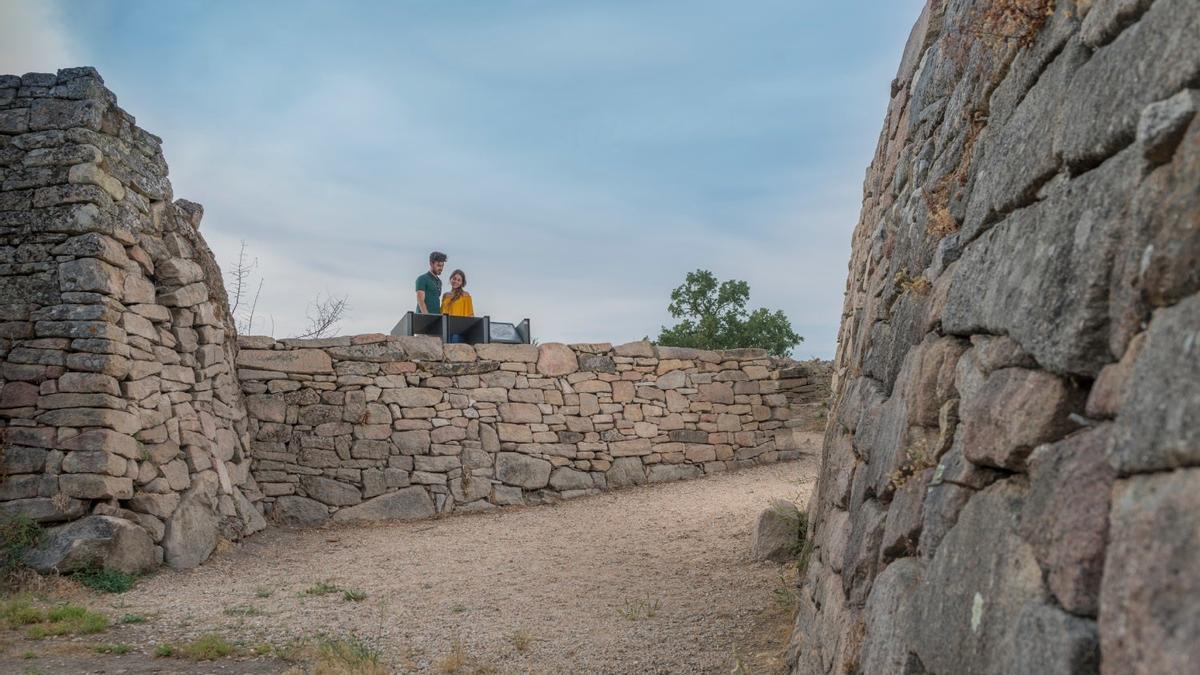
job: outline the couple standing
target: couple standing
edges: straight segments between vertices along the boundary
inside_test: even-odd
[[[419,276],[416,281],[417,312],[423,314],[441,314],[468,317],[473,316],[473,308],[471,296],[465,290],[466,279],[463,270],[455,269],[450,276],[451,291],[443,294],[440,275],[444,269],[447,258],[445,253],[434,251],[429,255],[429,271]],[[449,342],[463,342],[462,335],[450,335]]]

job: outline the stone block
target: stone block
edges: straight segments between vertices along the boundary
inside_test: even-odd
[[[34,498],[0,501],[0,515],[27,518],[39,523],[49,523],[74,520],[83,516],[88,512],[89,502],[73,498],[59,499],[44,497],[34,497]]]
[[[1032,548],[1015,533],[1025,491],[1017,481],[1010,480],[995,484],[973,497],[962,511],[956,526],[949,531],[929,563],[918,587],[915,600],[916,622],[915,651],[930,672],[983,672],[1005,663],[1022,649],[1018,641],[1018,618],[1028,604],[1045,604],[1049,597],[1042,583],[1042,575]]]
[[[336,506],[347,506],[357,504],[362,501],[361,493],[358,488],[343,482],[320,476],[302,476],[300,480],[301,485],[309,497],[327,505]]]
[[[130,499],[133,495],[133,482],[130,478],[105,475],[76,473],[60,476],[58,481],[61,492],[69,497],[84,499]]]
[[[153,515],[163,520],[167,520],[178,506],[181,500],[180,496],[175,493],[158,494],[142,493],[132,498],[129,503],[129,508],[137,512]]]
[[[729,383],[717,382],[719,383],[701,384],[698,386],[699,394],[699,400],[715,403],[731,405],[735,403],[733,387]]]
[[[545,376],[554,377],[563,376],[575,372],[580,368],[576,355],[567,345],[559,343],[546,343],[538,346],[537,372]]]
[[[431,445],[430,431],[417,429],[415,430],[399,431],[392,434],[391,440],[402,453],[409,454],[426,453],[429,449]]]
[[[681,388],[687,386],[687,375],[683,370],[669,372],[659,377],[655,382],[655,386],[662,390],[672,390]]]
[[[1193,90],[1184,90],[1165,100],[1150,104],[1142,110],[1137,129],[1137,142],[1141,146],[1143,158],[1155,163],[1162,163],[1170,160],[1175,148],[1183,138],[1188,125],[1196,114],[1200,95]]]
[[[1187,468],[1117,481],[1113,494],[1108,542],[1101,592],[1099,625],[1104,671],[1109,672],[1171,673],[1191,671],[1200,660],[1200,613],[1195,612],[1195,599],[1200,596],[1200,576],[1194,572],[1200,568],[1200,532],[1195,515],[1200,512],[1200,468]]]
[[[1048,586],[1064,609],[1076,615],[1096,616],[1108,534],[1109,499],[1116,473],[1107,463],[1106,454],[1111,442],[1112,424],[1104,425],[1081,431],[1055,444],[1039,446],[1029,460],[1030,492],[1023,509],[1020,524],[1021,534],[1032,544],[1036,556],[1045,570]]]
[[[502,344],[496,344],[483,344],[475,345],[475,349],[479,358],[488,361],[536,364],[539,357],[539,346],[520,344],[516,345]]]
[[[426,490],[418,486],[411,486],[367,500],[360,504],[342,509],[334,513],[332,520],[338,522],[401,520],[412,520],[430,518],[436,515],[436,509]]]
[[[125,275],[123,271],[103,261],[93,258],[81,258],[60,263],[58,270],[60,290],[64,292],[94,292],[119,297],[123,294]]]
[[[1196,382],[1200,382],[1200,319],[1200,295],[1195,295],[1171,307],[1159,310],[1154,314],[1125,391],[1122,410],[1116,421],[1110,460],[1121,474],[1200,465],[1200,405]]]
[[[326,506],[312,499],[299,496],[288,495],[278,497],[275,501],[271,514],[273,522],[285,526],[306,526],[318,524],[329,518],[329,511]]]
[[[913,610],[913,598],[923,572],[923,566],[917,558],[903,558],[888,565],[877,577],[867,600],[865,611],[865,637],[862,648],[861,664],[863,673],[905,673],[915,629],[916,614]]]
[[[580,355],[578,359],[578,366],[580,371],[606,373],[612,374],[617,372],[617,367],[612,357],[605,355]]]
[[[895,491],[891,504],[887,511],[881,549],[882,560],[885,564],[893,559],[916,554],[923,520],[923,507],[927,487],[935,469],[927,469],[909,477],[904,484]]]
[[[1082,410],[1084,402],[1084,393],[1063,379],[1045,372],[1014,368],[1007,368],[991,373],[975,396],[963,401],[960,412],[964,433],[965,458],[975,463],[1008,470],[1023,470],[1028,453],[1038,444],[1057,440],[1078,426],[1069,416]]]
[[[28,474],[41,472],[46,464],[47,457],[49,453],[47,449],[23,446],[6,445],[0,448],[0,475],[7,476],[15,474]]]
[[[93,98],[74,101],[49,98],[43,98],[32,101],[29,111],[29,129],[35,131],[57,129],[63,130],[81,127],[96,131],[100,130],[104,113],[108,106],[105,102]]]
[[[167,285],[176,286],[183,286],[202,281],[205,275],[200,265],[193,261],[181,258],[169,258],[158,263],[156,274],[159,281]]]
[[[73,451],[66,454],[62,462],[61,468],[64,473],[104,474],[111,476],[123,476],[127,468],[127,462],[125,458],[115,454],[104,451]]]
[[[203,283],[193,283],[158,295],[156,300],[157,304],[174,308],[187,308],[209,301],[209,294],[208,287]]]
[[[1039,675],[1045,673],[1063,673],[1074,674],[1099,673],[1101,666],[1098,630],[1095,622],[1069,614],[1056,607],[1046,605],[1030,604],[1021,609],[1017,618],[1013,641],[1022,648],[1008,656],[1008,665],[1004,672],[1025,675]]]
[[[613,460],[612,466],[605,473],[607,485],[612,488],[617,488],[632,485],[643,485],[647,480],[645,468],[641,460],[637,457],[618,457]]]
[[[585,490],[593,487],[593,482],[590,475],[586,472],[564,467],[559,467],[554,469],[550,477],[549,482],[550,487],[560,491],[575,490]]]
[[[496,455],[495,478],[504,483],[531,490],[543,488],[548,485],[552,467],[550,462],[518,453],[502,452]]]
[[[703,475],[703,470],[697,466],[686,464],[655,464],[647,467],[647,482],[651,483],[675,481],[696,478]]]
[[[333,374],[332,360],[323,350],[311,349],[276,350],[242,349],[237,356],[236,365],[241,368],[303,374]]]
[[[609,452],[614,458],[627,457],[634,457],[647,455],[652,452],[652,445],[650,439],[635,439],[637,440],[614,441],[609,444]]]
[[[615,355],[621,357],[646,358],[652,358],[656,357],[655,345],[648,341],[638,341],[619,345],[613,348]]]
[[[287,404],[281,396],[265,395],[253,395],[243,398],[248,413],[252,418],[263,421],[281,423],[286,422]]]
[[[504,422],[512,424],[527,424],[532,423],[537,424],[542,422],[542,413],[538,406],[534,404],[522,403],[503,403],[499,405],[499,410],[501,418]]]
[[[435,405],[441,402],[444,395],[443,391],[439,389],[414,387],[400,389],[388,389],[383,391],[380,400],[386,403],[394,403],[403,407],[427,407]]]
[[[1190,0],[1160,0],[1152,4],[1140,20],[1120,33],[1081,67],[1062,96],[1061,129],[1055,141],[1055,148],[1069,165],[1090,165],[1104,159],[1135,137],[1140,112],[1145,105],[1165,98],[1187,86],[1200,71],[1200,24]],[[1097,32],[1097,42],[1112,33],[1111,29]],[[1105,22],[1118,30],[1124,21]]]

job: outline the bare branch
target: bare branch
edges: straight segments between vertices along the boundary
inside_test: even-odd
[[[323,298],[319,293],[309,307],[307,317],[309,321],[306,331],[296,337],[303,338],[317,338],[326,337],[334,333],[337,325],[346,316],[349,309],[348,296],[344,295],[340,297],[329,295]]]
[[[246,334],[250,334],[252,330],[257,304],[263,284],[263,280],[260,278],[259,283],[252,302],[249,307],[248,312],[248,317],[246,321],[244,330],[239,332]]]

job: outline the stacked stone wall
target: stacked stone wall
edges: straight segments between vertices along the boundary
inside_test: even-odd
[[[861,220],[855,230],[821,475],[810,511],[811,552],[790,654],[795,673],[1134,673],[1194,672],[1200,662],[1200,347],[1200,5],[1193,0],[1002,2],[928,2],[905,49],[875,158],[867,174]]]
[[[437,339],[362,335],[319,340],[281,340],[252,336],[239,339],[238,374],[249,414],[253,471],[271,518],[283,524],[309,524],[324,521],[425,518],[441,513],[550,502],[624,486],[692,478],[746,466],[797,458],[801,452],[797,432],[809,419],[793,412],[819,407],[827,392],[819,366],[770,359],[763,350],[707,351],[661,347],[643,341],[628,344],[444,345]]]
[[[173,196],[158,138],[138,128],[92,68],[71,68],[51,74],[0,77],[0,424],[3,442],[0,512],[25,516],[51,527],[45,554],[29,560],[35,567],[65,571],[102,562],[140,571],[164,562],[185,568],[206,559],[220,536],[235,539],[266,525],[252,502],[260,497],[250,473],[244,408],[233,370],[235,342],[221,278],[212,254],[198,233],[202,208]],[[72,547],[81,538],[97,545]]]

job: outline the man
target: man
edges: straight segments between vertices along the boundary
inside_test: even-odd
[[[439,277],[444,268],[447,258],[446,254],[435,250],[429,257],[429,271],[419,276],[416,281],[417,312],[423,314],[441,314],[442,283]]]

